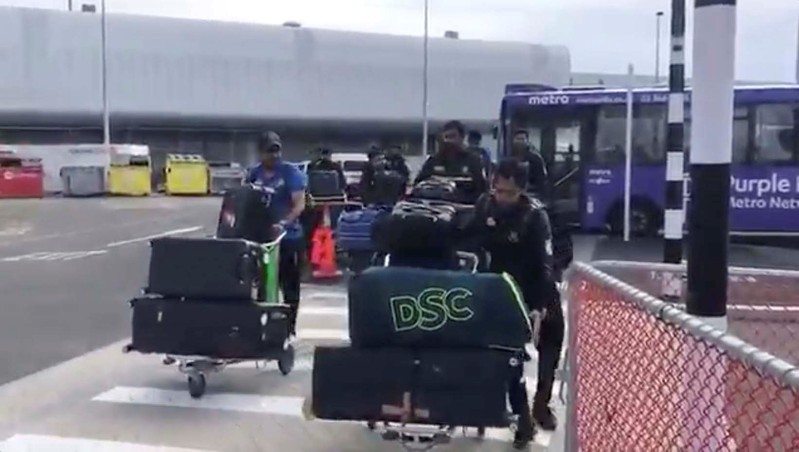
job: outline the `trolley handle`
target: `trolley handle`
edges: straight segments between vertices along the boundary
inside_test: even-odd
[[[287,233],[286,231],[282,231],[278,237],[274,240],[270,242],[265,243],[261,245],[263,248],[268,250],[273,248],[279,245],[280,243],[286,235]]]
[[[463,251],[456,251],[460,266],[465,269],[469,269],[471,273],[477,273],[478,268],[480,260],[478,256],[474,253],[467,252]],[[390,266],[390,254],[386,254],[383,261],[383,266],[386,267]]]

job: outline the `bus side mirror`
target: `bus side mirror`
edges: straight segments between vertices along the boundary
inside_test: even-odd
[[[491,131],[493,139],[498,139],[499,133],[499,129],[497,125],[495,125],[493,126]]]

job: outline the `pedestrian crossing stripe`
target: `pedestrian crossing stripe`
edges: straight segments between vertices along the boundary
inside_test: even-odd
[[[212,452],[202,450],[138,444],[114,441],[41,435],[18,434],[0,443],[0,451],[5,452]]]
[[[94,256],[106,254],[108,250],[94,250],[92,251],[53,252],[39,252],[23,255],[3,258],[2,262],[38,261],[69,261]]]
[[[269,396],[254,394],[226,393],[208,393],[198,399],[192,398],[187,391],[140,387],[121,387],[116,387],[93,398],[95,402],[192,409],[214,410],[283,416],[311,422],[346,424],[357,424],[361,422],[349,421],[334,421],[314,419],[307,414],[308,403],[306,397],[290,396]],[[510,442],[514,438],[508,428],[487,428],[485,438],[491,440]],[[547,432],[539,432],[535,439],[535,444],[548,447],[551,441],[551,434]],[[532,396],[535,383],[533,379],[528,378],[528,394]],[[463,437],[463,429],[456,429],[454,438]],[[475,429],[470,429],[465,436],[475,436]],[[553,398],[557,397],[557,393],[553,393]],[[7,452],[4,448],[1,452]]]
[[[350,341],[349,330],[345,328],[343,329],[327,329],[305,328],[298,328],[297,333],[297,339],[303,341],[315,341],[348,342]]]

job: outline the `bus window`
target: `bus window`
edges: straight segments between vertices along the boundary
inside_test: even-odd
[[[633,113],[633,161],[637,164],[661,164],[665,161],[666,145],[666,107],[661,105],[635,105]],[[625,157],[626,137],[626,118],[627,110],[626,105],[612,105],[602,107],[599,112],[596,148],[596,162],[606,164],[623,162]]]
[[[795,163],[797,158],[797,151],[793,137],[796,132],[796,122],[798,106],[791,104],[769,104],[757,106],[755,117],[755,161],[759,163]]]
[[[734,114],[733,131],[733,142],[732,163],[751,163],[751,159],[748,152],[749,144],[749,116],[747,107],[736,107]],[[690,108],[686,108],[685,112],[684,137],[685,161],[690,163],[690,147],[691,131]]]

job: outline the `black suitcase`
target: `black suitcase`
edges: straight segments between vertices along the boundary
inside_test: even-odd
[[[148,298],[138,298],[130,302],[133,311],[132,320],[132,343],[130,349],[143,353],[154,353],[174,355],[205,356],[222,359],[279,359],[289,333],[289,309],[286,305],[222,304],[191,300]]]
[[[410,350],[400,349],[358,349],[346,347],[331,347],[319,346],[315,348],[312,378],[312,412],[317,418],[331,420],[379,420],[384,418],[382,406],[401,404],[404,393],[409,390],[415,368],[413,355]]]
[[[346,188],[341,186],[340,174],[336,171],[313,170],[308,172],[308,191],[313,198],[331,198],[342,197]]]
[[[454,248],[456,225],[456,209],[450,205],[442,204],[433,205],[408,201],[402,201],[396,204],[390,215],[383,217],[374,223],[372,231],[372,238],[380,250],[389,253],[436,249],[437,250]]]
[[[263,291],[263,250],[258,244],[239,239],[189,238],[168,237],[152,240],[148,282],[145,293],[178,298],[182,297],[208,300],[255,301]]]
[[[370,202],[376,204],[381,204],[392,205],[399,201],[405,193],[406,179],[403,175],[396,171],[390,170],[379,170],[374,173],[374,185],[371,196]]]
[[[506,406],[508,383],[513,373],[510,361],[511,353],[491,350],[419,349],[362,349],[347,347],[317,347],[315,351],[312,393],[312,412],[317,418],[330,420],[381,421],[464,426],[503,427],[509,424]]]
[[[275,239],[272,228],[279,220],[271,206],[271,194],[265,189],[247,185],[226,191],[224,195],[218,221],[216,234],[217,238],[239,238],[261,243],[269,242]]]
[[[531,339],[531,328],[527,310],[518,287],[509,277],[491,273],[472,274],[468,272],[396,267],[373,267],[353,276],[348,286],[349,331],[352,345],[356,347],[487,347],[494,346],[521,348]]]
[[[471,427],[503,427],[508,425],[507,394],[510,378],[520,370],[512,368],[512,359],[515,353],[492,350],[468,349],[464,350],[450,349],[420,349],[416,355],[419,365],[417,370],[412,399],[414,408],[427,416],[416,416],[427,423]]]

